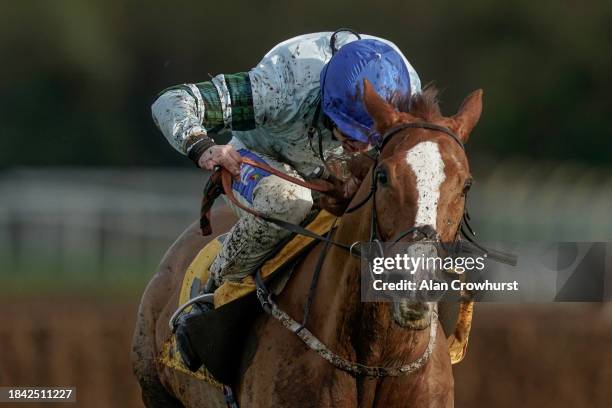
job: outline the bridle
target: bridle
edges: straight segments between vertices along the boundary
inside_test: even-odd
[[[372,205],[369,244],[376,243],[380,245],[382,240],[378,223],[378,214],[375,196],[378,189],[378,162],[384,148],[394,137],[404,130],[409,129],[424,129],[443,133],[449,137],[465,152],[465,146],[457,134],[447,127],[427,122],[403,123],[386,131],[379,142],[375,147],[374,163],[372,169],[370,192],[361,201],[347,209],[344,213],[350,213],[355,211],[372,199]],[[464,208],[462,218],[454,235],[453,252],[462,252],[479,255],[484,255],[492,260],[514,266],[517,262],[515,256],[501,251],[485,248],[475,240],[476,234],[470,224],[470,216],[467,207],[468,191],[464,189]],[[436,238],[436,231],[430,225],[421,225],[411,227],[399,233],[389,241],[392,245],[409,235],[415,233],[420,235],[420,239],[432,240]],[[449,252],[449,247],[443,248]],[[445,243],[440,242],[443,247]],[[471,186],[471,182],[466,187]]]

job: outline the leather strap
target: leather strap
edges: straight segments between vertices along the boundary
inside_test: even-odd
[[[251,166],[259,168],[287,181],[301,186],[317,192],[326,193],[330,191],[328,188],[313,183],[307,182],[295,177],[290,176],[270,166],[265,163],[258,162],[251,159],[247,157],[242,157],[241,164],[247,164]]]

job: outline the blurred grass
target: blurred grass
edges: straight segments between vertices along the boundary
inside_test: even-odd
[[[145,270],[139,262],[133,260],[131,267],[129,262],[122,261],[119,267],[105,269],[103,273],[92,271],[85,261],[82,269],[69,272],[54,264],[54,258],[47,259],[38,257],[35,262],[30,262],[27,269],[22,268],[15,271],[14,265],[0,261],[0,296],[5,299],[16,299],[37,296],[56,295],[60,297],[64,295],[71,296],[78,295],[99,298],[108,297],[130,299],[140,296],[154,272],[153,268]]]

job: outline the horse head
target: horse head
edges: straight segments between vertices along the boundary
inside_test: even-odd
[[[384,139],[379,145],[380,153],[375,165],[370,174],[373,194],[373,211],[376,221],[376,233],[381,241],[393,241],[399,238],[399,242],[413,242],[424,237],[438,244],[425,248],[421,247],[418,251],[426,251],[428,256],[440,254],[441,243],[451,243],[457,239],[464,210],[466,194],[471,184],[471,178],[468,160],[463,147],[480,117],[482,109],[482,90],[477,90],[468,95],[455,115],[447,118],[441,114],[437,101],[437,90],[429,88],[411,98],[407,112],[400,112],[378,95],[366,80],[364,84],[363,101],[374,122],[376,129]],[[430,312],[436,304],[409,297],[393,303],[392,310],[394,320],[398,325],[416,329],[426,327],[430,321]]]

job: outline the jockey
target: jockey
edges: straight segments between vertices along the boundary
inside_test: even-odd
[[[243,204],[267,216],[296,224],[303,222],[313,207],[313,197],[309,189],[293,184],[258,168],[240,164],[241,156],[263,162],[291,176],[304,179],[315,173],[323,159],[342,151],[350,153],[368,151],[379,137],[361,99],[364,79],[368,79],[380,96],[395,104],[421,91],[418,75],[398,48],[387,40],[367,35],[359,35],[349,30],[301,35],[278,44],[249,72],[217,75],[209,81],[175,86],[165,90],[152,105],[152,114],[156,125],[174,148],[191,159],[202,169],[213,170],[215,166],[222,166],[234,175],[233,189],[236,197]],[[226,280],[237,281],[252,273],[257,266],[290,232],[237,208],[231,204],[239,219],[224,240],[222,249],[213,262],[210,271],[213,278],[207,285],[209,292]],[[228,144],[217,144],[214,136],[228,130],[232,137]],[[317,129],[317,136],[313,144],[313,129]]]

